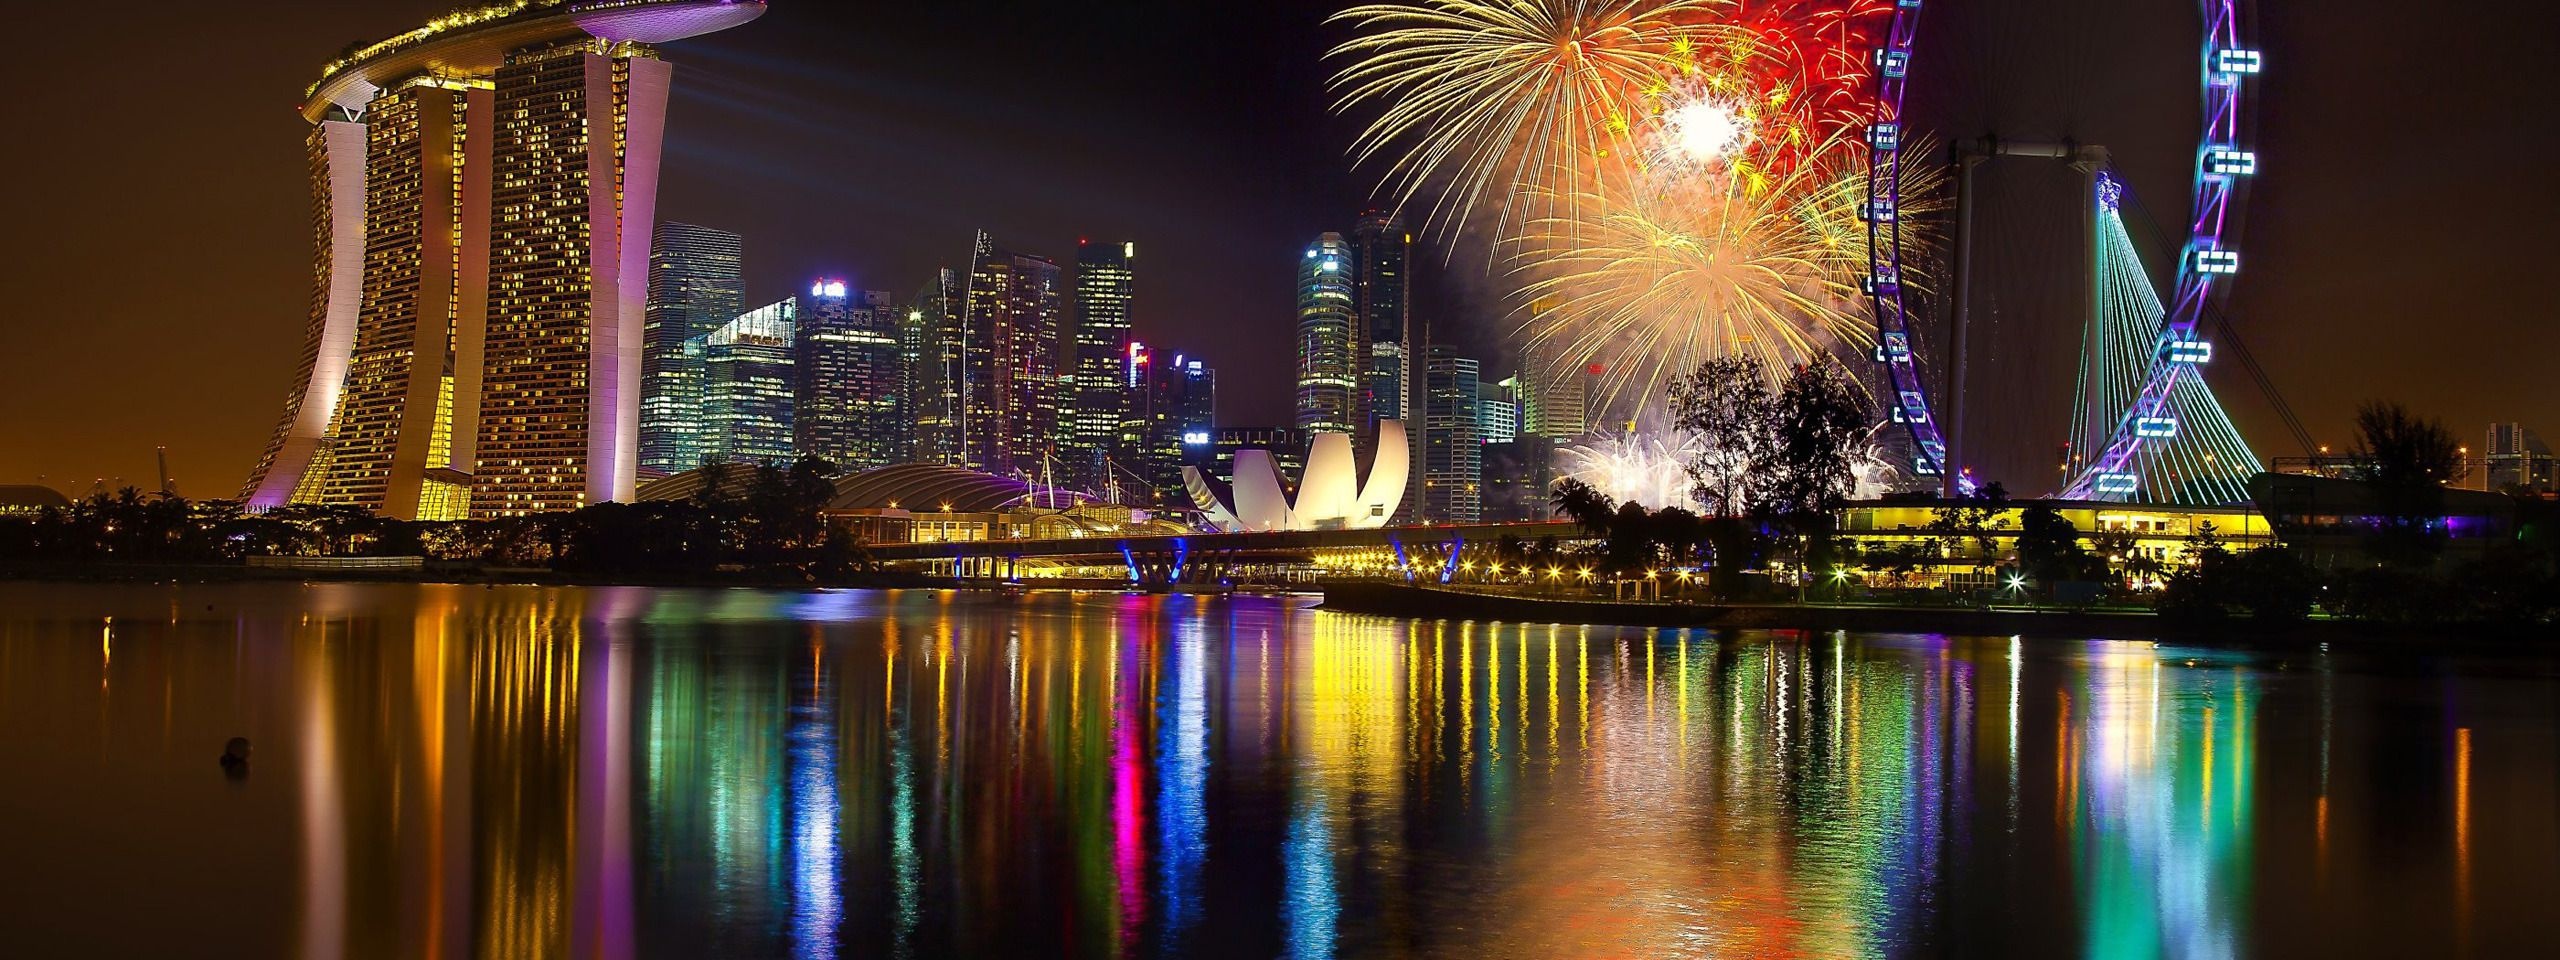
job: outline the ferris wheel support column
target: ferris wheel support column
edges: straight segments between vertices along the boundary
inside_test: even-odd
[[[1942,425],[1950,466],[1942,494],[1952,498],[1964,469],[1963,440],[1966,433],[1964,418],[1967,394],[1968,346],[1972,277],[1972,245],[1974,238],[1973,204],[1975,195],[1974,172],[1988,155],[1961,143],[1950,146],[1951,162],[1957,171],[1957,212],[1953,302],[1950,313],[1949,348],[1950,367],[1947,412]]]
[[[2066,161],[2088,181],[2088,196],[2094,198],[2099,175],[2109,163],[2110,153],[2104,146],[2085,146],[2073,141],[2028,141],[2004,139],[1993,133],[1978,140],[1957,142],[1950,147],[1950,163],[1956,168],[1957,198],[1953,294],[1949,328],[1949,370],[1946,412],[1940,425],[1947,452],[1947,495],[1953,496],[1966,467],[1962,458],[1963,418],[1968,386],[1968,343],[1973,265],[1974,205],[1978,196],[1973,174],[1983,162],[2000,156]],[[2084,306],[2086,314],[2095,316],[2097,299],[2095,288],[2095,211],[2084,210],[2084,234],[2091,245]]]
[[[2100,288],[2103,248],[2100,238],[2101,217],[2099,211],[2106,201],[2102,195],[2110,154],[2104,146],[2088,146],[2075,151],[2069,167],[2082,178],[2079,199],[2081,226],[2080,237],[2085,246],[2080,262],[2082,300],[2080,318],[2085,337],[2102,328],[2104,301]],[[2106,442],[2106,436],[2082,437],[2075,423],[2069,451],[2070,458],[2086,455],[2089,446]],[[2075,469],[2066,457],[2063,482],[2068,483]],[[2084,390],[2095,390],[2095,383],[2082,385]]]

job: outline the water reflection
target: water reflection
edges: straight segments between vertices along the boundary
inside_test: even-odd
[[[2540,659],[2390,667],[2328,655],[2220,657],[2141,644],[1399,622],[1323,613],[1294,602],[1173,598],[330,586],[32,588],[0,585],[0,714],[10,730],[39,730],[15,768],[48,789],[0,793],[9,925],[38,952],[201,954],[204,930],[223,931],[220,952],[285,956],[1612,956],[2509,954],[2560,934],[2535,893],[2560,880],[2552,670]],[[258,742],[253,774],[227,782],[209,760],[234,732]]]

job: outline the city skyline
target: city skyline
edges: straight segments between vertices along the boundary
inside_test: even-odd
[[[946,13],[902,10],[865,14],[908,42],[870,67],[816,55],[813,44],[864,19],[786,2],[764,24],[671,47],[686,76],[672,98],[664,216],[745,234],[752,299],[762,303],[819,274],[902,292],[950,262],[977,221],[1027,250],[1062,256],[1077,236],[1128,238],[1154,251],[1162,296],[1132,317],[1138,337],[1189,345],[1183,326],[1224,324],[1206,304],[1237,303],[1242,336],[1277,342],[1288,278],[1271,276],[1265,257],[1346,222],[1367,203],[1367,176],[1343,169],[1338,121],[1323,115],[1320,11],[1254,11],[1188,18],[1143,5],[1088,26],[1026,12],[981,39],[1010,54],[1045,30],[1082,36],[1147,24],[1146,32],[1100,41],[1195,56],[1182,38],[1254,31],[1260,71],[1210,72],[1196,89],[1133,93],[1136,103],[1095,107],[1125,145],[1186,144],[1199,152],[1178,177],[1122,173],[1097,179],[1090,199],[1021,196],[1022,185],[969,205],[928,175],[891,198],[865,186],[932,158],[982,175],[1008,143],[967,141],[918,109],[1010,81],[919,69],[942,49]],[[249,105],[208,104],[208,116],[177,121],[210,143],[236,144],[209,168],[237,193],[209,203],[137,177],[134,196],[87,191],[110,211],[149,204],[188,224],[219,215],[225,250],[171,249],[155,238],[65,216],[49,197],[30,198],[47,247],[26,252],[28,310],[61,315],[76,301],[97,323],[23,326],[21,358],[4,370],[33,397],[74,411],[15,424],[0,447],[0,477],[83,491],[93,477],[147,477],[151,447],[167,444],[181,488],[196,496],[228,493],[248,470],[275,423],[274,404],[307,293],[309,198],[290,172],[301,148],[280,149],[278,100],[310,81],[314,64],[350,37],[377,36],[444,11],[441,2],[310,8],[286,24],[214,25],[209,36],[259,54],[222,66]],[[2264,29],[2287,68],[2271,74],[2263,153],[2286,173],[2262,186],[2251,213],[2252,274],[2234,304],[2249,315],[2250,343],[2316,436],[2337,439],[2355,402],[2386,391],[2473,433],[2487,421],[2560,422],[2548,393],[2530,390],[2530,363],[2553,352],[2548,324],[2501,331],[2498,277],[2514,275],[2529,244],[2480,243],[2451,211],[2482,187],[2469,181],[2441,185],[2447,196],[2388,207],[2328,203],[2418,164],[2406,137],[2351,144],[2365,129],[2307,85],[2362,75],[2341,69],[2358,39],[2387,35],[2374,11],[2350,8],[2323,17],[2271,8]],[[767,165],[728,145],[792,134],[819,148],[848,142],[825,121],[780,122],[824,90],[860,93],[891,137],[832,164]],[[2401,114],[2437,130],[2468,124],[2484,163],[2533,151],[2492,146],[2540,135],[2486,105]],[[2395,364],[2377,369],[2369,348],[2400,317],[2441,315],[2459,327],[2524,337],[2512,350],[2461,350],[2460,338],[2414,337],[2395,343]],[[2152,172],[2176,161],[2147,157],[2125,119],[2060,116],[2058,125],[2111,141],[2153,197],[2175,196]],[[1250,94],[1254,120],[1224,120],[1177,142],[1135,115],[1177,104],[1239,103]],[[1239,422],[1284,422],[1263,372],[1217,357]],[[2001,11],[1988,4],[1937,11],[1946,30],[1922,42],[1985,45],[2019,39],[1967,23]],[[1487,311],[1448,307],[1450,282],[1419,283],[1431,319],[1457,319],[1464,337],[1486,339]],[[121,244],[148,265],[131,284],[69,283]],[[1042,169],[1080,171],[1124,166],[1135,148],[1080,148],[1044,158]],[[2139,24],[2097,56],[2143,60],[2147,74],[2173,72],[2174,61],[2142,52],[2153,28]],[[205,324],[171,329],[136,300],[204,302]],[[1978,434],[2033,462],[2058,430],[2039,427],[2014,437]],[[2262,402],[2240,395],[2232,411],[2251,437],[2279,437]],[[2381,283],[2423,268],[2458,279],[2425,296]],[[1981,129],[1984,113],[1919,102],[1947,130]],[[1135,91],[1151,66],[1098,67],[1092,82]],[[13,157],[25,182],[77,177],[41,157]],[[1423,230],[1414,261],[1436,268],[1450,253]],[[2487,20],[2533,9],[2484,3],[2448,15]],[[2409,96],[2354,80],[2353,92],[2384,108]],[[106,81],[96,94],[108,104],[146,91]],[[37,122],[72,129],[77,120],[35,103]],[[2007,56],[1985,68],[2037,69],[2046,58]],[[709,189],[744,172],[767,174],[737,191]],[[841,214],[848,206],[876,211],[877,231]],[[1512,368],[1493,351],[1470,346],[1496,372]],[[74,39],[91,25],[43,23]],[[1056,68],[1037,56],[1007,71]],[[2320,170],[2312,157],[2354,158]],[[806,88],[773,81],[797,72]]]

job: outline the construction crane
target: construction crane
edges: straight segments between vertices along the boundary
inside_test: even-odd
[[[156,448],[156,452],[159,482],[158,495],[167,499],[178,499],[180,496],[168,468],[166,446],[162,445]]]

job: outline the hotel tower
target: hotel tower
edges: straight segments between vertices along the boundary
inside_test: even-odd
[[[355,51],[327,66],[302,105],[313,193],[314,295],[302,356],[277,429],[242,492],[251,510],[296,503],[354,505],[406,520],[516,515],[631,499],[638,470],[642,331],[661,140],[672,69],[650,45],[727,29],[761,15],[762,0],[514,0],[460,12]]]

